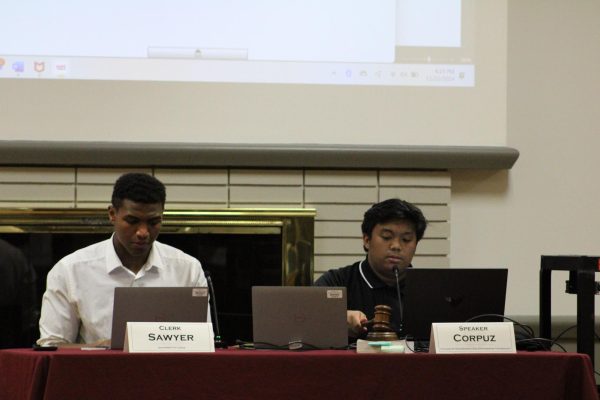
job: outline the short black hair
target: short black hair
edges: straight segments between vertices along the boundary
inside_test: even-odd
[[[115,208],[119,208],[122,204],[123,200],[127,199],[137,203],[150,204],[160,203],[164,207],[166,200],[166,190],[164,184],[154,177],[148,174],[142,173],[126,173],[118,178],[114,185],[111,202]]]
[[[427,227],[427,221],[422,212],[418,207],[409,202],[397,198],[393,198],[374,204],[371,208],[365,212],[363,221],[361,226],[363,234],[370,238],[374,227],[378,224],[399,220],[405,220],[413,222],[416,234],[417,242],[421,240]]]

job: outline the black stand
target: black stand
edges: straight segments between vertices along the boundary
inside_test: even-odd
[[[220,336],[215,336],[214,343],[215,348],[227,349],[228,347],[227,343],[226,342],[222,340]]]
[[[594,325],[594,296],[597,292],[597,286],[595,280],[595,272],[600,272],[600,257],[596,256],[541,256],[540,285],[540,336],[547,339],[551,339],[551,271],[556,270],[569,271],[569,279],[566,291],[577,295],[577,353],[588,354],[594,366],[594,340],[595,336]]]

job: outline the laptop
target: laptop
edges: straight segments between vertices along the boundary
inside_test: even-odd
[[[405,284],[403,291],[404,329],[407,339],[417,342],[428,342],[430,338],[431,324],[435,322],[465,322],[474,317],[485,314],[491,314],[504,315],[508,269],[481,269],[445,268],[443,269],[407,269]],[[503,318],[497,317],[477,318],[475,322],[500,322]]]
[[[253,286],[252,291],[252,302],[253,336],[254,347],[258,349],[329,349],[346,348],[348,344],[346,318],[347,300],[345,287],[309,287],[275,286]]]
[[[123,349],[125,332],[127,322],[207,322],[208,302],[208,289],[204,287],[116,287],[114,294],[113,317],[112,325],[111,344],[111,349]]]

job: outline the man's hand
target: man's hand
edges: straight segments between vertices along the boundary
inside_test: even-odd
[[[347,323],[349,335],[351,337],[358,337],[362,335],[367,332],[366,324],[368,321],[366,315],[362,311],[356,310],[347,310]]]

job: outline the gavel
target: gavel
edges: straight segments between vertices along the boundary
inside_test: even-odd
[[[368,333],[367,340],[379,341],[384,340],[398,340],[397,334],[392,329],[390,326],[391,312],[391,307],[386,305],[376,305],[374,308],[374,318],[366,322],[365,324],[372,325],[372,331]]]
[[[390,327],[391,311],[391,307],[386,305],[376,305],[374,308],[375,311],[372,326],[374,331],[381,332],[388,332],[393,330]]]

